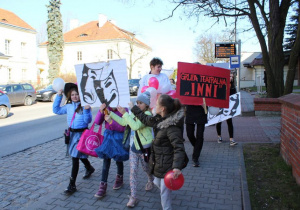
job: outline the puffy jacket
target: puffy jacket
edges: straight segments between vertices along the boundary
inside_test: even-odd
[[[73,102],[69,104],[63,105],[65,106],[60,107],[61,99],[62,101],[62,95],[57,95],[53,104],[53,113],[60,115],[67,114],[67,122],[69,127],[74,114],[74,113],[80,102]],[[78,113],[75,114],[75,117],[71,126],[71,128],[76,129],[80,129],[87,128],[89,123],[92,121],[92,116],[91,109],[85,109],[83,108],[82,112]]]
[[[110,114],[111,118],[121,125],[124,126],[129,125],[132,130],[137,132],[139,136],[141,143],[142,144],[144,148],[148,148],[151,146],[153,138],[152,133],[152,128],[148,126],[146,126],[138,119],[134,120],[135,117],[132,113],[131,115],[127,112],[123,114],[122,118],[112,112],[110,112]],[[134,135],[134,144],[136,149],[139,150],[140,150],[140,148],[136,138],[136,135]],[[151,115],[151,112],[147,111],[144,113],[147,115]]]
[[[155,138],[152,144],[152,150],[149,164],[152,172],[156,177],[160,178],[164,178],[165,174],[169,171],[175,168],[182,170],[184,167],[185,155],[186,157],[183,141],[182,131],[183,127],[184,119],[184,110],[183,108],[174,114],[163,117],[159,116],[161,115],[151,116],[147,115],[136,106],[134,106],[131,110],[134,114],[141,122],[147,126],[153,127]]]

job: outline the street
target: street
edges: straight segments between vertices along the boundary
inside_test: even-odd
[[[63,132],[67,127],[66,119],[66,115],[55,115],[52,111],[52,102],[37,102],[30,106],[12,106],[9,116],[5,119],[0,120],[0,143],[1,147],[0,156],[1,157],[15,153],[46,142],[59,138],[63,136]],[[93,117],[93,121],[98,110],[98,108],[92,108]],[[131,100],[134,101],[136,97],[131,97]]]

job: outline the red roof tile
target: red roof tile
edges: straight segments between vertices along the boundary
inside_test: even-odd
[[[3,23],[12,25],[20,27],[27,29],[36,30],[33,28],[23,20],[16,15],[14,13],[0,8],[0,22]]]
[[[76,28],[64,34],[64,39],[65,43],[76,42],[96,41],[101,40],[105,40],[124,39],[131,40],[134,34],[118,27],[109,21],[108,21],[100,28],[99,29],[98,22],[99,21],[92,21],[88,23],[86,23],[86,24]],[[142,45],[144,47],[151,49],[151,48],[142,42],[135,38],[134,39],[135,43]],[[49,43],[45,42],[41,44],[44,45]]]

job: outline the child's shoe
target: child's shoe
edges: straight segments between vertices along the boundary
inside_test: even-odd
[[[123,175],[118,175],[117,173],[116,179],[114,184],[113,189],[116,190],[120,189],[123,185]]]
[[[217,141],[218,143],[222,143],[222,137],[218,136],[218,140]]]
[[[71,176],[70,178],[70,182],[67,188],[68,189],[65,189],[64,193],[68,195],[70,195],[77,191],[75,183],[75,181]]]
[[[238,144],[239,143],[235,142],[232,138],[232,140],[230,140],[230,146],[234,146]]]
[[[154,185],[153,181],[148,181],[145,187],[145,190],[148,191],[152,190]]]
[[[103,182],[100,182],[100,186],[98,191],[94,196],[94,197],[101,198],[105,196],[106,195],[107,183]]]
[[[84,174],[83,179],[88,179],[92,174],[92,172],[93,174],[95,170],[91,165],[90,168],[86,169],[85,176]]]
[[[137,199],[131,196],[129,196],[129,200],[127,204],[127,207],[131,208],[135,207],[135,206],[137,203]]]

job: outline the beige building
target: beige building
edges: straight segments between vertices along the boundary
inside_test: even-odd
[[[135,38],[135,34],[120,28],[112,21],[108,20],[105,15],[100,14],[98,20],[90,22],[76,28],[76,21],[71,21],[71,27],[73,28],[75,23],[75,28],[64,34],[65,45],[64,46],[63,59],[61,67],[61,73],[67,73],[71,72],[75,74],[75,65],[78,64],[112,60],[119,59],[126,59],[128,74],[129,76],[129,69],[132,67],[131,78],[139,78],[149,71],[150,54],[152,50],[151,48],[142,42]],[[47,41],[39,46],[39,61],[42,61],[45,65],[45,69],[48,70],[49,62],[47,52]],[[40,76],[45,79],[48,75],[48,71],[43,71]]]
[[[0,76],[0,84],[15,83],[26,82],[30,83],[34,85],[37,83],[37,71],[36,62],[37,56],[36,49],[37,51],[36,42],[36,30],[12,12],[5,10],[0,8]]]

